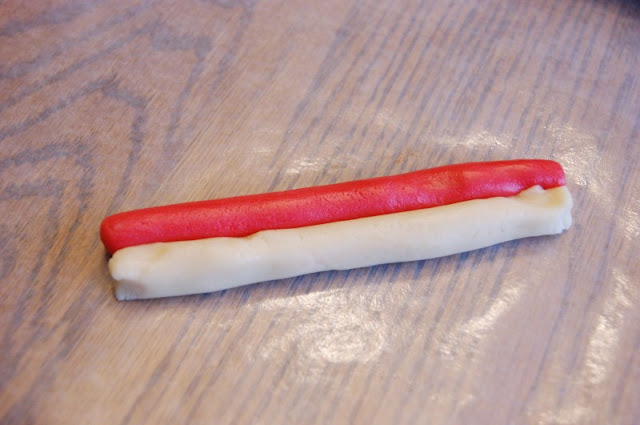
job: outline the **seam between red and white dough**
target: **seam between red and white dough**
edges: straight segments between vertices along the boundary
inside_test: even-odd
[[[116,282],[116,296],[119,300],[175,296],[211,292],[264,281],[285,278],[322,271],[350,269],[374,265],[435,258],[473,250],[520,238],[556,234],[568,229],[571,224],[572,197],[565,185],[545,190],[537,185],[514,196],[471,200],[442,206],[289,229],[265,230],[246,237],[217,237],[187,241],[153,243],[119,249],[109,261],[109,269]]]

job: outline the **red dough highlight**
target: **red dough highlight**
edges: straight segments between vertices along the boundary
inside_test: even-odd
[[[150,243],[179,241],[218,237],[244,237],[263,230],[293,228],[439,206],[475,199],[512,196],[537,184],[547,189],[565,185],[564,171],[559,163],[548,160],[526,160],[519,160],[455,164],[403,174],[293,190],[148,208],[116,214],[105,218],[100,229],[101,240],[110,254],[122,248]]]

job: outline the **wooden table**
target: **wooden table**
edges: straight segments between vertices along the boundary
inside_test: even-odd
[[[423,424],[639,424],[640,418],[640,7],[635,1],[336,1],[152,1],[56,0],[38,2],[0,1],[0,297],[0,423],[5,424]],[[317,274],[204,295],[146,301],[116,302],[98,234],[100,220],[112,213],[147,206],[277,190],[398,173],[450,163],[523,157],[551,158],[563,163],[575,202],[573,227],[563,235],[525,240],[437,260]]]

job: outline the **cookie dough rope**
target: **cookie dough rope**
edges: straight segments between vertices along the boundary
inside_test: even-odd
[[[554,161],[525,159],[519,160],[455,164],[398,175],[277,192],[156,207],[120,213],[106,218],[101,225],[101,238],[108,252],[112,254],[122,248],[158,242],[182,241],[218,237],[244,237],[264,230],[287,229],[415,210],[451,204],[476,199],[512,196],[539,184],[544,190],[564,185],[565,179],[562,167]]]
[[[571,225],[571,197],[566,187],[544,190],[536,185],[515,196],[473,200],[449,205],[291,229],[267,230],[245,237],[220,237],[188,241],[149,244],[125,248],[116,252],[109,262],[109,269],[116,282],[115,293],[119,300],[175,296],[211,292],[264,281],[329,270],[341,270],[381,264],[434,258],[469,251],[520,238],[561,233]]]

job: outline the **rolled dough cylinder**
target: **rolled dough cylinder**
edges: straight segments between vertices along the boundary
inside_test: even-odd
[[[511,197],[500,197],[462,202],[444,206],[291,229],[262,231],[246,237],[232,238],[224,237],[143,245],[118,250],[109,261],[109,269],[116,282],[116,297],[121,300],[164,297],[211,292],[264,281],[286,278],[321,271],[350,269],[374,265],[435,258],[477,249],[520,238],[561,233],[571,225],[572,197],[565,186],[546,190],[536,186]]]

